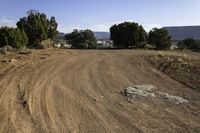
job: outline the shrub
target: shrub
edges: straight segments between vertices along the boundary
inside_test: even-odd
[[[198,52],[199,50],[200,52],[200,42],[195,40],[192,38],[188,38],[178,43],[178,48],[180,49],[185,48],[183,49],[187,49]]]
[[[52,41],[49,39],[45,40],[42,41],[42,43],[41,41],[37,47],[38,49],[42,49],[49,48],[53,47],[53,41]]]
[[[13,47],[18,49],[25,48],[28,42],[27,36],[26,35],[24,31],[19,29],[20,28],[13,28],[5,27],[1,27],[0,30],[0,47],[4,47],[3,46],[9,45]]]
[[[58,25],[55,19],[55,17],[51,17],[51,19],[49,20],[46,15],[35,10],[31,10],[27,12],[28,16],[26,17],[20,18],[20,19],[17,23],[17,27],[22,30],[24,30],[28,38],[29,45],[27,46],[33,47],[37,47],[43,40],[47,40],[49,37],[52,41],[55,38],[58,33],[57,28]]]
[[[114,46],[120,48],[130,48],[128,47],[137,48],[145,45],[139,45],[146,41],[146,33],[142,26],[137,24],[138,23],[129,22],[125,22],[117,25],[114,25],[110,28],[111,40],[113,40]]]
[[[170,48],[172,44],[171,37],[172,36],[170,36],[168,31],[162,28],[160,29],[154,28],[154,29],[150,31],[148,38],[148,40],[149,44],[153,45],[158,50],[165,50]]]
[[[97,44],[96,39],[93,32],[92,31],[87,29],[88,30],[83,30],[77,31],[79,30],[74,30],[73,32],[66,35],[65,38],[65,39],[67,42],[68,43],[72,45],[72,48],[91,48],[89,49],[96,48],[97,46]]]

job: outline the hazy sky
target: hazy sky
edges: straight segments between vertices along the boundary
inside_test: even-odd
[[[147,31],[154,27],[172,26],[193,25],[200,25],[200,0],[0,0],[0,26],[4,25],[11,26],[15,26],[15,23],[18,21],[20,17],[26,16],[26,12],[31,9],[35,9],[45,13],[48,17],[55,16],[59,25],[59,31],[65,32],[69,32],[76,28],[81,29],[89,28],[95,31],[109,31],[109,28],[112,24],[117,23],[124,21],[133,21],[143,25]]]

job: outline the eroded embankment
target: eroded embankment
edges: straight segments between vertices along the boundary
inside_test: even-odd
[[[168,75],[172,78],[189,87],[196,90],[200,91],[200,58],[196,57],[197,58],[192,57],[188,57],[186,54],[182,56],[177,56],[163,55],[159,54],[161,55],[154,56],[147,60],[151,61],[149,62],[152,64],[158,69],[164,73]]]

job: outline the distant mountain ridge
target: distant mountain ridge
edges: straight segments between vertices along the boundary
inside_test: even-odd
[[[94,34],[97,40],[101,40],[101,39],[105,40],[109,40],[110,38],[110,33],[108,32],[94,32]]]
[[[200,40],[200,26],[175,26],[171,27],[162,27],[167,30],[172,37],[172,40],[176,41],[180,41],[185,39],[188,38],[192,38],[196,40]],[[110,33],[108,32],[94,32],[94,34],[97,40],[109,40],[110,38]],[[67,34],[66,33],[62,33],[60,32],[57,37],[60,38],[65,38],[63,37]]]
[[[110,38],[110,33],[108,32],[94,32],[94,34],[97,40],[109,40]],[[57,36],[57,38],[63,39],[64,37],[67,33],[65,33],[59,32]]]
[[[63,39],[65,37],[65,33],[61,32],[60,31],[56,37],[58,39]]]
[[[196,40],[200,40],[200,26],[182,26],[178,27],[174,26],[175,27],[164,27],[164,29],[165,29],[169,32],[172,37],[172,40],[177,41],[183,40],[187,38],[192,38]]]

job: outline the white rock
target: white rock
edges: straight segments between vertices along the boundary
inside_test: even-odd
[[[177,102],[175,103],[177,104],[184,103],[188,103],[188,100],[185,99],[179,96],[169,95],[168,93],[164,92],[157,92],[157,93],[171,101]]]
[[[146,97],[150,96],[151,97],[156,97],[154,93],[150,92],[153,90],[154,86],[150,85],[137,85],[135,86],[129,87],[124,90],[126,96],[127,95],[128,96],[133,95],[137,95]]]

